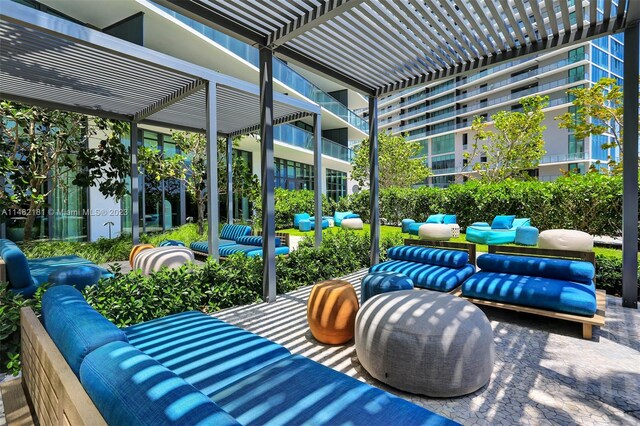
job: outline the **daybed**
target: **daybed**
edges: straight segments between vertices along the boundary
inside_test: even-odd
[[[236,244],[236,240],[241,237],[251,235],[251,227],[245,225],[225,224],[222,228],[219,237],[219,247]],[[200,241],[198,242],[194,242],[190,244],[190,248],[194,251],[194,253],[199,255],[208,256],[208,241]]]
[[[342,221],[345,219],[349,219],[360,218],[360,215],[356,214],[355,215],[352,211],[340,212],[336,211],[333,217],[334,221],[334,225],[337,227],[341,227]]]
[[[9,284],[9,289],[15,293],[21,294],[26,298],[31,298],[42,284],[49,281],[49,275],[62,268],[79,265],[89,265],[99,270],[101,277],[104,278],[113,277],[113,274],[103,268],[99,267],[89,260],[74,255],[60,256],[48,258],[32,259],[27,259],[25,255],[15,243],[6,239],[0,239],[0,281],[7,281]]]
[[[419,236],[419,227],[426,224],[443,224],[452,225],[452,226],[457,224],[457,219],[456,215],[444,214],[432,214],[434,215],[429,215],[425,222],[415,222],[410,219],[404,219],[403,224],[408,233],[411,235]]]
[[[477,258],[480,271],[464,281],[459,294],[475,303],[583,323],[583,337],[587,339],[592,338],[592,325],[603,326],[604,322],[605,292],[595,289],[595,256],[593,252],[564,251],[502,246],[489,246],[489,253]]]
[[[21,311],[23,375],[23,385],[41,424],[141,425],[188,425],[199,424],[232,425],[284,424],[440,425],[454,422],[388,393],[298,355],[293,355],[284,347],[239,328],[199,312],[186,312],[142,323],[120,330],[89,306],[80,293],[65,285],[47,290],[43,302],[43,316],[46,332],[29,307]],[[56,386],[56,392],[50,392],[50,382]]]
[[[515,216],[496,216],[491,225],[484,222],[477,222],[466,228],[466,240],[473,243],[492,245],[514,243],[516,236],[516,230],[522,226],[530,226],[530,218],[515,218]]]
[[[388,260],[371,267],[368,272],[390,271],[400,273],[410,278],[416,287],[431,290],[446,292],[452,291],[475,272],[475,245],[462,243],[428,242],[407,239],[404,246],[391,247],[387,252]],[[435,245],[443,248],[426,247]]]
[[[262,256],[263,252],[262,247],[263,243],[262,236],[247,236],[238,238],[237,244],[224,246],[219,248],[220,257],[223,258],[239,253],[243,253],[249,257]],[[289,246],[289,234],[283,233],[277,233],[275,240],[275,255],[288,255],[290,251]]]

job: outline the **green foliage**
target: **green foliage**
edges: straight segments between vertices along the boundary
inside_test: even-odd
[[[588,173],[584,175],[572,174],[552,182],[507,180],[497,183],[486,184],[476,180],[442,189],[429,187],[422,187],[414,189],[391,188],[380,191],[380,215],[387,224],[399,224],[404,217],[420,221],[425,220],[429,214],[442,213],[456,214],[458,223],[464,228],[477,221],[490,221],[494,216],[502,214],[514,214],[520,217],[530,217],[532,224],[541,230],[562,228],[582,230],[593,235],[621,235],[622,181],[620,177],[603,175],[598,173]],[[369,220],[369,191],[363,191],[341,200],[339,208],[359,213],[365,222]]]
[[[96,126],[88,126],[88,117],[76,113],[22,105],[6,101],[0,101],[0,114],[3,118],[0,122],[0,170],[7,181],[0,189],[0,208],[19,208],[27,210],[24,234],[26,240],[32,239],[33,226],[40,209],[46,207],[47,196],[54,191],[66,193],[69,183],[83,187],[97,186],[102,194],[119,199],[127,193],[125,178],[129,170],[127,149],[120,142],[120,134],[128,129],[127,125],[107,120],[95,120]],[[90,136],[103,137],[97,148],[86,148]]]
[[[167,157],[158,149],[154,147],[139,147],[139,163],[141,172],[153,179],[159,181],[166,179],[175,179],[184,183],[186,192],[194,201],[197,207],[197,217],[198,231],[201,235],[204,231],[205,208],[207,201],[207,194],[206,190],[207,182],[207,142],[204,134],[183,132],[178,131],[172,134],[172,138],[179,152]],[[252,172],[243,158],[233,155],[232,174],[234,192],[242,197],[248,197],[252,202],[259,192],[258,178]],[[218,195],[227,195],[226,154],[226,139],[217,139],[218,168]]]
[[[314,200],[314,191],[310,190],[296,190],[292,191],[276,187],[274,196],[275,198],[275,215],[276,229],[285,229],[293,226],[293,215],[299,213],[307,213],[313,216],[315,203]],[[261,214],[262,214],[260,198],[258,197],[254,204],[254,212],[253,223],[256,230],[261,229]],[[333,214],[335,203],[323,194],[323,216],[329,216]]]
[[[606,290],[608,294],[612,294],[620,296],[622,293],[622,259],[619,257],[600,255],[596,255],[596,287]],[[638,273],[638,285],[640,291],[640,266],[639,264]]]
[[[486,182],[496,182],[509,178],[528,178],[527,170],[536,168],[545,153],[543,133],[546,128],[542,123],[545,117],[543,110],[548,104],[548,96],[523,97],[520,101],[524,111],[500,111],[491,117],[496,131],[487,130],[488,125],[482,116],[475,116],[471,127],[475,134],[471,152],[465,152],[465,157],[472,166],[472,170],[479,172],[481,179]],[[485,162],[478,161],[472,162],[481,156],[487,157]]]
[[[621,155],[623,154],[622,136],[623,132],[623,94],[622,87],[617,85],[616,79],[611,78],[603,78],[590,87],[582,88],[576,88],[568,90],[568,95],[573,98],[573,104],[576,113],[568,112],[554,118],[559,121],[559,127],[567,129],[575,134],[576,139],[585,139],[592,135],[598,135],[607,134],[612,136],[612,142],[603,144],[602,149],[619,148]],[[614,173],[620,173],[622,169],[622,163],[609,158],[609,163]]]
[[[205,221],[203,233],[199,233],[197,224],[186,224],[163,233],[145,234],[141,234],[140,239],[141,243],[148,243],[158,247],[163,240],[176,240],[184,242],[187,247],[193,242],[207,240],[208,225]]]
[[[40,258],[70,255],[77,255],[98,264],[102,264],[117,261],[127,260],[132,247],[131,236],[127,234],[124,234],[114,239],[101,238],[94,242],[43,241],[35,242],[31,242],[20,244],[20,248],[28,258]]]
[[[14,294],[8,290],[8,284],[4,283],[0,283],[0,371],[6,371],[16,376],[20,370],[20,361],[19,357],[20,349],[20,310],[24,307],[36,307],[36,303],[33,299],[29,300],[25,300],[22,296]]]
[[[431,174],[423,159],[417,157],[422,147],[418,142],[407,142],[403,136],[393,136],[384,132],[378,134],[379,174],[379,183],[381,188],[396,187],[409,187],[414,184],[421,183]],[[369,178],[370,159],[369,142],[368,137],[356,148],[352,162],[352,177],[362,187],[369,187],[370,176]]]

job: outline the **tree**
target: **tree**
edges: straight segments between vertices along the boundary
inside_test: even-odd
[[[409,187],[413,184],[421,183],[431,174],[423,159],[415,158],[422,148],[418,142],[407,142],[403,136],[394,136],[384,132],[378,134],[379,172],[379,180],[380,188],[397,187]],[[368,187],[370,178],[369,141],[367,137],[355,150],[355,154],[352,160],[352,177],[362,187]]]
[[[573,104],[576,112],[568,112],[554,118],[559,121],[559,126],[575,133],[576,139],[584,139],[590,136],[607,134],[611,136],[612,140],[601,145],[602,149],[619,148],[621,158],[623,154],[622,136],[623,132],[623,92],[621,87],[616,84],[616,80],[612,78],[602,78],[591,87],[570,89],[566,92],[573,98]],[[618,163],[609,156],[609,164],[615,174],[621,172],[622,162]]]
[[[172,139],[175,143],[179,153],[166,158],[157,148],[143,147],[139,148],[139,163],[142,173],[154,180],[175,179],[184,183],[186,192],[192,197],[197,207],[197,217],[198,231],[201,235],[204,231],[205,208],[207,201],[206,138],[204,134],[183,132],[172,132]],[[258,179],[251,171],[245,161],[238,157],[234,157],[232,166],[233,174],[233,185],[236,192],[253,200],[258,191]],[[226,157],[226,139],[217,139],[218,163],[218,195],[227,194]]]
[[[87,116],[71,112],[22,105],[6,101],[0,101],[0,112],[3,118],[0,122],[0,171],[5,180],[0,190],[0,206],[1,210],[15,209],[25,213],[24,240],[32,240],[35,218],[41,215],[47,206],[47,197],[56,189],[68,189],[68,183],[82,187],[97,186],[103,195],[119,199],[127,193],[125,178],[129,170],[129,154],[127,149],[120,141],[120,135],[128,129],[126,124],[108,120],[94,119],[91,126]],[[88,137],[98,135],[99,130],[104,137],[96,148],[87,148]]]
[[[483,117],[475,116],[472,125],[472,129],[475,133],[471,152],[465,152],[464,156],[468,164],[472,164],[471,168],[479,173],[482,180],[486,182],[497,182],[509,178],[526,178],[528,170],[536,168],[545,153],[543,133],[546,128],[542,123],[545,117],[543,110],[548,104],[548,96],[534,96],[521,99],[522,111],[500,111],[491,117],[495,131],[487,130],[488,125]],[[474,162],[479,156],[484,156],[487,160]]]

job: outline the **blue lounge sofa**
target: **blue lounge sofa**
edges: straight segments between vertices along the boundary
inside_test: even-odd
[[[254,425],[267,424],[278,425],[301,424],[327,425],[340,424],[363,425],[446,425],[457,423],[393,395],[298,355],[293,355],[284,347],[237,327],[199,312],[186,312],[142,323],[120,330],[87,304],[79,292],[67,285],[49,289],[43,297],[42,308],[45,329],[107,424],[114,426],[127,425]]]
[[[387,252],[388,260],[371,267],[368,272],[390,271],[404,274],[412,280],[415,287],[444,292],[449,292],[459,286],[469,277],[475,273],[475,266],[469,262],[469,254],[464,251],[407,245],[392,247]]]
[[[252,231],[251,227],[245,225],[225,224],[222,228],[219,237],[219,247],[235,245],[238,238],[251,235]],[[208,241],[198,241],[190,244],[190,249],[198,254],[207,255],[208,253]]]
[[[442,224],[457,224],[457,219],[456,215],[442,214],[435,214],[428,217],[425,222],[417,222],[409,223],[407,227],[408,233],[411,235],[419,236],[419,227],[427,223]]]
[[[564,259],[488,253],[478,258],[479,271],[463,283],[461,291],[464,297],[488,300],[583,316],[593,316],[597,311],[596,292],[594,281],[595,267],[591,262]]]
[[[20,294],[26,298],[31,298],[40,286],[48,281],[50,274],[62,268],[66,268],[70,266],[87,265],[94,267],[100,271],[101,278],[106,278],[113,277],[112,273],[88,260],[78,256],[73,255],[50,257],[51,258],[28,259],[25,255],[15,243],[6,239],[0,239],[0,257],[5,264],[0,266],[5,269],[6,274],[6,278],[9,284],[9,288],[12,292]]]
[[[530,226],[530,218],[515,218],[515,216],[496,216],[491,225],[484,222],[477,222],[466,228],[466,240],[474,243],[491,245],[515,243],[516,231],[519,227],[526,226]]]

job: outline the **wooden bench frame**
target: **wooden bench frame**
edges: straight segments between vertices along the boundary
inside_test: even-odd
[[[462,296],[462,292],[459,288],[454,294],[467,300],[477,305],[481,305],[531,314],[573,322],[582,324],[582,338],[592,340],[593,326],[604,326],[605,322],[606,300],[606,292],[603,290],[596,290],[596,300],[597,310],[594,316],[590,317],[558,312],[537,308],[529,307],[506,303],[466,297]],[[545,257],[550,257],[568,259],[578,259],[591,262],[595,266],[595,252],[586,252],[563,250],[558,250],[511,246],[489,245],[488,253],[495,254],[503,254],[524,256]]]
[[[461,251],[467,251],[469,258],[469,263],[476,267],[476,245],[471,243],[457,242],[441,241],[437,241],[418,239],[413,239],[409,238],[404,240],[404,245],[421,246],[440,248],[449,249]]]
[[[5,413],[9,425],[15,424],[26,425],[37,423],[41,425],[79,425],[106,426],[106,422],[92,401],[31,308],[21,308],[21,346],[22,378],[10,381],[2,386],[3,400],[13,401],[5,406]],[[11,397],[4,398],[5,393]]]
[[[283,242],[285,246],[290,247],[290,234],[281,232],[277,232],[276,231],[275,236],[280,238],[281,240],[281,245]],[[206,259],[210,255],[207,253],[191,249],[193,252],[195,256]],[[228,258],[225,256],[220,256],[220,261],[225,260]],[[262,236],[261,232],[258,236]],[[257,246],[255,247],[259,248],[261,247]],[[287,256],[289,255],[284,255]]]

